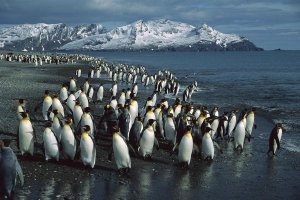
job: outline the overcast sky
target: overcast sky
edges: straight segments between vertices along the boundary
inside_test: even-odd
[[[99,23],[110,28],[131,23],[140,19],[149,20],[163,18],[188,23],[195,26],[199,26],[205,23],[224,33],[236,33],[247,38],[258,46],[267,49],[274,49],[278,48],[287,49],[300,49],[300,0],[149,0],[145,1],[139,0],[0,0],[0,24],[45,23],[64,23],[72,25],[86,23]]]

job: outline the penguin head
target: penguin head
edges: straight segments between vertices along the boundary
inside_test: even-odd
[[[189,125],[186,127],[186,130],[187,132],[191,131],[192,127],[193,126]]]
[[[28,117],[28,113],[26,112],[20,112],[21,117],[24,119],[26,119]]]
[[[58,98],[58,96],[59,95],[55,94],[54,93],[53,98]]]
[[[69,125],[72,124],[72,118],[68,117],[70,118],[65,119],[65,124]]]
[[[276,125],[277,129],[283,128],[282,123],[277,123]]]
[[[49,90],[45,90],[44,93],[45,95],[49,95]]]
[[[19,104],[23,104],[27,101],[26,100],[21,98],[17,101],[19,101]]]
[[[150,126],[154,125],[153,124],[156,120],[153,119],[149,119],[148,121],[148,125]]]
[[[52,111],[54,114],[54,115],[58,115],[59,113],[60,112],[56,109]],[[51,112],[51,111],[50,110],[50,112]]]
[[[204,132],[207,133],[211,131],[212,129],[209,127],[205,127],[205,128]]]
[[[147,106],[146,111],[146,112],[150,112],[152,110],[152,106]]]
[[[85,132],[89,132],[91,130],[89,125],[86,125],[82,127],[83,131]]]
[[[73,100],[75,101],[75,105],[78,106],[80,106],[80,102],[77,100]]]
[[[84,110],[85,113],[89,113],[91,110],[91,108],[89,107],[85,107]]]

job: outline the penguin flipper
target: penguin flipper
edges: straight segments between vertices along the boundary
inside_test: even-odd
[[[16,170],[21,183],[21,186],[25,185],[24,184],[24,177],[22,169],[16,157]]]
[[[62,102],[62,103],[65,107],[68,113],[69,112],[73,117],[73,112],[69,106],[67,105],[65,101]]]
[[[33,130],[33,135],[35,139],[36,142],[38,142],[36,133],[36,129],[32,126]]]

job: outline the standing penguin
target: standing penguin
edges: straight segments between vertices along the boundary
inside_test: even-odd
[[[80,127],[83,127],[87,125],[89,126],[89,131],[92,136],[94,136],[95,128],[94,120],[93,117],[90,112],[91,111],[90,107],[86,107],[85,109],[84,107],[83,113],[82,115],[79,123]],[[78,125],[77,132],[80,131],[79,127]]]
[[[139,142],[139,146],[138,151],[141,156],[145,159],[146,158],[151,158],[154,145],[155,144],[158,148],[158,142],[156,138],[155,139],[154,128],[154,124],[155,120],[151,119],[148,122],[147,126],[144,129],[140,136]]]
[[[55,136],[51,129],[51,122],[48,122],[46,125],[45,129],[43,133],[43,143],[45,159],[47,161],[52,158],[55,158],[57,162],[59,159],[59,151],[58,140]]]
[[[130,120],[130,115],[128,110],[128,106],[126,104],[124,108],[121,104],[119,105],[120,109],[119,108],[120,112],[118,119],[119,121],[120,133],[126,138],[124,139],[129,140],[129,134],[130,128],[129,130]]]
[[[65,123],[61,131],[61,141],[63,149],[64,155],[68,158],[72,160],[74,160],[74,159],[76,152],[76,142],[74,134],[72,128],[71,129],[72,120],[73,119],[69,118],[65,120]]]
[[[82,116],[83,112],[83,111],[80,105],[80,102],[76,100],[75,103],[75,105],[73,111],[73,115],[74,123],[75,127],[77,127],[80,120]]]
[[[180,166],[181,164],[184,168],[185,166],[187,169],[190,164],[191,157],[193,150],[193,139],[191,131],[192,126],[187,126],[187,128],[186,132],[182,138],[179,145],[178,158]]]
[[[282,125],[281,123],[277,123],[275,127],[272,130],[269,137],[269,146],[268,155],[271,152],[273,156],[275,155],[277,148],[279,151],[280,147],[280,142],[282,135]]]
[[[89,107],[89,103],[86,93],[82,92],[81,92],[79,96],[79,101],[83,109],[87,107]]]
[[[77,88],[76,85],[76,81],[72,76],[70,79],[69,88],[70,93],[71,92],[75,92]]]
[[[59,97],[61,101],[66,102],[68,98],[68,92],[67,88],[65,84],[62,84],[62,88],[61,86]]]
[[[202,152],[204,159],[208,159],[213,160],[214,156],[214,145],[210,134],[211,130],[211,128],[210,127],[206,127],[204,131],[204,134],[202,138]]]
[[[137,147],[138,149],[138,142],[144,126],[143,127],[142,119],[140,115],[139,114],[137,118],[136,116],[135,122],[133,124],[132,128],[130,129],[129,140],[130,143],[136,151]]]
[[[131,167],[131,160],[130,158],[128,144],[126,143],[126,139],[120,134],[118,129],[117,127],[113,127],[113,150],[109,155],[109,160],[111,160],[112,154],[113,152],[115,159],[115,161],[120,175],[121,174],[128,173],[128,172]]]
[[[68,97],[66,104],[73,113],[74,109],[76,98],[73,91],[72,93],[71,91],[71,93]]]
[[[252,108],[250,112],[247,114],[246,121],[246,135],[248,139],[249,142],[251,138],[251,136],[253,127],[254,128],[256,128],[255,119],[255,113],[256,109],[254,108]]]
[[[165,136],[168,141],[174,145],[175,145],[176,141],[176,137],[177,133],[175,125],[175,120],[174,122],[173,114],[169,113],[171,114],[168,114],[166,119],[164,123],[164,128]]]
[[[61,119],[60,115],[58,114],[60,114],[57,110],[53,110],[54,116],[53,118],[52,129],[54,133],[57,138],[58,142],[60,142],[61,138],[61,129],[63,125]]]
[[[236,125],[236,122],[237,120],[235,112],[237,111],[231,111],[230,115],[229,116],[227,129],[227,133],[229,138],[233,136],[232,135],[234,129]]]
[[[246,117],[245,119],[246,115],[246,113],[247,112],[243,111],[240,116],[241,116],[240,121],[238,122],[236,127],[233,132],[234,142],[234,146],[236,150],[239,146],[241,149],[242,152],[243,148],[245,137],[246,132],[245,134]]]
[[[22,169],[13,150],[9,147],[4,147],[4,143],[0,139],[0,199],[5,198],[5,196],[9,199],[15,199],[14,196],[14,190],[15,188],[17,175],[19,176],[22,187],[24,183],[24,178]]]
[[[63,117],[65,116],[64,111],[63,105],[62,104],[58,98],[58,95],[56,94],[53,95],[52,110],[58,110],[58,111],[62,116]]]
[[[49,94],[49,90],[45,90],[44,95],[44,97],[43,102],[42,102],[35,107],[34,111],[36,112],[40,107],[41,104],[42,106],[42,113],[44,120],[47,120],[45,121],[49,120],[48,113],[49,110],[52,105],[53,100],[52,99],[50,95]]]
[[[32,156],[33,156],[34,150],[34,136],[36,140],[36,137],[33,128],[33,127],[29,118],[28,113],[24,112],[20,113],[22,117],[22,121],[21,119],[20,122],[18,130],[18,143],[21,154],[22,156],[24,153],[28,153]]]
[[[83,129],[80,142],[80,156],[82,161],[85,166],[89,164],[91,168],[94,168],[96,160],[96,148],[95,141],[93,135],[90,134],[90,130],[91,130],[89,125],[86,125],[82,127]]]
[[[101,102],[103,100],[104,92],[104,88],[102,83],[101,83],[97,92],[96,96],[96,100],[97,102]]]

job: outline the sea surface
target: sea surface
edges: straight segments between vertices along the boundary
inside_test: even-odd
[[[84,54],[102,58],[113,63],[124,63],[145,66],[148,71],[153,74],[159,70],[164,69],[168,69],[172,71],[178,79],[181,85],[181,91],[195,80],[198,82],[198,91],[192,96],[192,100],[197,104],[212,106],[215,105],[219,106],[221,110],[226,111],[234,108],[239,109],[256,107],[259,113],[266,115],[275,123],[279,122],[283,123],[285,131],[282,141],[287,150],[300,152],[300,51],[263,51],[261,52],[84,52]]]

